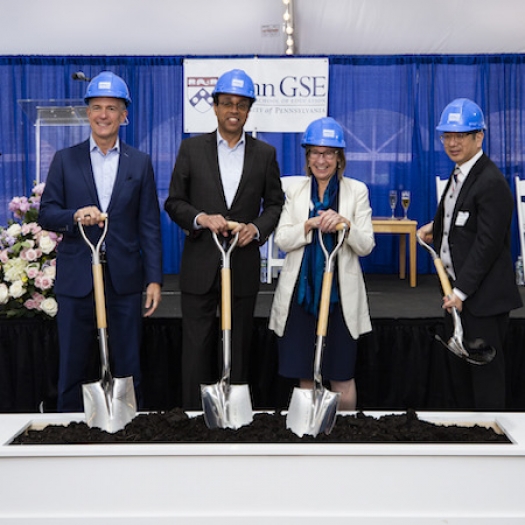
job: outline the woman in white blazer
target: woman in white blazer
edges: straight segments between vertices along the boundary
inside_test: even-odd
[[[331,295],[330,314],[322,367],[322,377],[330,381],[332,390],[341,393],[339,408],[343,410],[355,410],[357,397],[354,375],[358,337],[371,330],[368,302],[359,257],[368,255],[375,246],[368,190],[364,183],[343,176],[346,164],[343,128],[333,118],[321,118],[311,123],[303,135],[302,145],[306,150],[306,169],[308,177],[290,186],[286,193],[286,200],[275,235],[275,244],[287,254],[279,278],[272,307],[269,327],[278,335],[279,357],[279,374],[285,377],[298,378],[301,388],[313,388],[313,367],[318,309],[325,259],[318,242],[317,228],[322,231],[328,248],[333,245],[337,223],[345,222],[349,228],[349,233],[337,257]]]

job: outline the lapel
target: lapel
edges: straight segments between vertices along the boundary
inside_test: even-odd
[[[205,167],[211,175],[211,181],[216,189],[216,195],[219,195],[226,210],[227,208],[226,201],[223,187],[219,167],[218,153],[217,146],[217,130],[205,136],[204,160],[206,165]],[[205,189],[207,192],[211,189]]]
[[[485,163],[485,154],[483,154],[474,165],[470,171],[462,186],[459,194],[457,200],[454,210],[453,217],[453,224],[455,224],[456,218],[457,213],[462,207],[465,200],[474,184],[476,183],[478,174],[482,171]]]
[[[92,172],[90,152],[89,147],[90,142],[88,138],[88,140],[81,144],[79,151],[80,154],[78,163],[80,171],[88,189],[91,202],[95,203],[100,209],[100,204],[98,199],[98,195],[95,184],[94,177]]]

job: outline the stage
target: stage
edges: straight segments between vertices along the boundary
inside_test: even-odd
[[[408,280],[399,279],[396,275],[364,275],[369,299],[371,319],[434,319],[442,317],[441,301],[442,293],[437,275],[417,275],[417,286],[413,288],[409,286]],[[153,317],[160,318],[181,318],[179,279],[179,275],[165,275],[162,296],[162,303]],[[272,284],[261,284],[255,314],[256,318],[268,318],[277,281],[275,279]],[[510,317],[525,319],[525,306],[512,312]],[[525,287],[519,287],[524,304],[525,302]]]
[[[359,339],[356,372],[359,410],[462,410],[454,392],[460,377],[457,364],[459,360],[434,339],[435,334],[443,335],[443,319],[439,281],[437,275],[418,275],[417,286],[412,289],[407,280],[401,280],[395,275],[366,275],[373,331]],[[0,327],[0,412],[54,412],[56,405],[56,390],[58,355],[56,322],[33,319],[1,319]],[[165,410],[181,405],[180,385],[181,329],[180,295],[177,275],[166,275],[161,306],[152,318],[144,319],[142,351],[144,410]],[[293,382],[277,375],[277,348],[275,335],[268,330],[268,318],[276,281],[272,285],[262,284],[257,302],[252,344],[250,386],[255,409],[278,409],[287,407]],[[514,412],[525,410],[525,307],[512,312],[505,347],[507,374],[507,409]],[[94,347],[93,380],[98,380],[98,347]],[[525,302],[525,288],[519,289]],[[460,362],[460,366],[471,366]]]

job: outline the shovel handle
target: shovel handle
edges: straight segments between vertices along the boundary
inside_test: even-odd
[[[96,310],[97,326],[98,329],[104,328],[103,329],[107,328],[106,310],[102,268],[102,266],[99,262],[98,264],[93,264],[92,266],[94,285],[95,306]]]
[[[221,318],[222,330],[231,330],[231,268],[221,268]]]
[[[107,324],[103,277],[102,266],[100,262],[100,249],[107,233],[108,227],[108,215],[105,213],[101,213],[101,218],[105,223],[104,228],[96,246],[90,241],[85,232],[82,224],[80,220],[78,220],[78,226],[82,236],[92,252],[92,267],[96,316],[98,329],[107,329]]]
[[[326,336],[328,323],[330,301],[330,297],[332,285],[333,277],[333,272],[325,272],[323,276],[321,295],[321,298],[319,308],[319,314],[317,328],[317,336]]]
[[[434,264],[438,274],[443,291],[445,296],[449,296],[452,292],[452,288],[448,276],[446,272],[443,263],[439,257],[434,259]]]

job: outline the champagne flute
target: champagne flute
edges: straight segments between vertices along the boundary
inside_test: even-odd
[[[389,201],[392,212],[391,219],[395,219],[395,210],[397,203],[397,191],[392,189],[389,193]]]
[[[403,190],[401,193],[401,203],[404,210],[404,220],[408,219],[407,214],[411,199],[411,192],[407,190]]]

